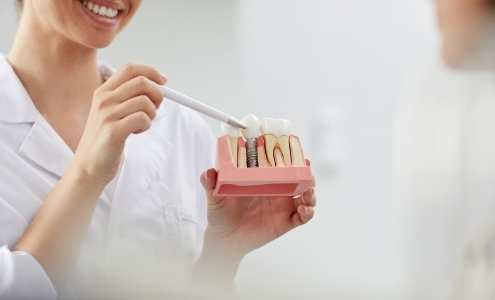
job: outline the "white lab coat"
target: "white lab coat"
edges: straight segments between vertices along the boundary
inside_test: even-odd
[[[495,146],[495,74],[491,72],[451,72],[435,60],[416,71],[405,86],[404,95],[399,105],[395,126],[395,152],[394,197],[404,235],[402,240],[407,264],[407,299],[482,300],[495,298],[495,270],[492,241],[495,237]]]
[[[124,289],[129,299],[133,291],[142,298],[157,286],[164,289],[177,288],[179,283],[186,282],[193,265],[201,250],[206,222],[206,200],[199,179],[200,173],[214,165],[215,140],[205,122],[197,113],[169,101],[164,101],[150,130],[140,135],[131,135],[126,144],[123,161],[118,177],[107,186],[97,205],[91,225],[76,265],[65,290],[58,299],[98,299],[104,293],[114,293]],[[0,54],[0,299],[57,299],[56,291],[39,263],[29,254],[12,249],[24,232],[47,196],[64,173],[73,157],[73,153],[35,108],[28,94],[4,56]],[[103,78],[110,76],[112,70],[103,64],[99,67]],[[125,288],[130,286],[137,287],[131,290]]]

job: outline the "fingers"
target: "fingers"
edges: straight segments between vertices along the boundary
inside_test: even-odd
[[[157,111],[155,106],[151,100],[146,96],[142,95],[133,98],[115,107],[114,118],[119,120],[124,118],[136,112],[142,111],[147,114],[150,120],[152,120],[156,117]]]
[[[315,207],[316,205],[316,198],[315,191],[313,187],[310,187],[304,194],[296,198],[295,199],[294,203],[295,207],[295,209],[298,209],[300,205],[304,206]]]
[[[163,89],[159,86],[166,83],[166,79],[162,74],[152,67],[143,65],[138,65],[128,64],[112,75],[101,87],[99,87],[95,92],[92,108],[92,118],[88,119],[88,123],[97,123],[101,122],[111,130],[111,136],[118,140],[125,138],[132,133],[140,133],[149,129],[152,121],[156,116],[157,111],[164,98]]]
[[[302,204],[305,205],[313,207],[317,206],[316,205],[316,198],[315,191],[313,187],[312,187],[308,189],[308,190],[302,197]]]
[[[311,166],[311,161],[309,159],[305,159],[306,163],[306,164],[308,167]]]
[[[151,120],[146,113],[142,111],[139,111],[134,113],[127,116],[118,122],[120,126],[116,127],[122,132],[116,136],[128,136],[132,133],[138,134],[147,131],[151,126]]]
[[[303,206],[302,205],[298,207],[297,213],[293,215],[293,222],[295,226],[295,227],[301,225],[308,223],[313,217],[314,215],[314,209],[313,207]]]
[[[294,227],[299,226],[308,222],[313,218],[314,214],[314,208],[317,202],[314,187],[310,187],[302,196],[296,198],[294,202],[295,208],[298,211],[292,215],[292,220]]]
[[[226,197],[217,197],[213,196],[213,192],[215,188],[216,184],[217,177],[217,173],[216,169],[212,168],[203,172],[200,177],[200,181],[203,186],[205,190],[206,195],[209,207],[218,207],[218,204],[222,203],[225,198]]]
[[[203,186],[205,190],[208,194],[212,194],[216,184],[217,172],[214,168],[211,168],[202,173],[201,178],[200,176],[200,181]]]
[[[114,90],[113,96],[117,102],[123,102],[129,99],[139,96],[146,96],[155,106],[158,109],[164,97],[164,93],[162,88],[158,84],[154,82],[150,79],[144,76],[138,76],[124,83],[120,86]]]
[[[150,66],[134,64],[126,64],[119,70],[108,79],[105,84],[109,90],[114,90],[116,89],[125,83],[137,77],[143,76],[154,82],[159,85],[164,85],[167,81],[166,77],[154,68]]]

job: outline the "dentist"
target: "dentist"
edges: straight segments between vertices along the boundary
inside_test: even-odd
[[[151,66],[128,64],[116,71],[104,64],[97,64],[97,50],[108,46],[131,20],[143,0],[18,0],[21,15],[18,31],[9,55],[0,58],[0,299],[138,299],[195,297],[219,299],[232,297],[235,292],[233,281],[238,267],[244,255],[307,222],[313,217],[316,200],[312,187],[300,198],[284,197],[212,197],[216,178],[216,170],[212,168],[215,154],[215,140],[198,114],[169,101],[163,101],[162,85],[166,84],[167,78]]]

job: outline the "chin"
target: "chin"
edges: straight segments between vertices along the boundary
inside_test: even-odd
[[[475,29],[463,31],[447,34],[443,31],[442,58],[446,65],[454,69],[469,70],[495,70],[495,17],[493,15],[478,26],[472,27]]]
[[[114,38],[105,38],[95,39],[95,37],[91,37],[86,39],[80,44],[82,44],[86,46],[86,47],[96,49],[100,49],[108,47],[114,40]]]
[[[453,47],[449,45],[443,45],[442,56],[444,63],[449,67],[456,70],[473,71],[490,71],[495,70],[495,38],[485,38],[477,40],[477,41],[467,45],[463,45],[459,47]]]
[[[454,48],[448,45],[444,44],[442,48],[442,57],[443,61],[448,67],[453,69],[457,69],[461,68],[463,55],[461,50],[457,49]]]

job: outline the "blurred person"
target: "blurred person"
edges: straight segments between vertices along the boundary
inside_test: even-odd
[[[451,74],[440,65],[430,64],[405,86],[403,98],[399,106],[395,127],[395,181],[394,190],[407,231],[403,241],[410,261],[409,272],[411,276],[407,290],[408,299],[482,300],[495,298],[495,263],[494,259],[495,221],[495,30],[494,14],[495,0],[436,0],[439,27],[442,37],[442,58],[446,65],[456,73]]]
[[[142,0],[88,0],[19,0],[20,22],[9,56],[0,55],[0,213],[0,299],[155,299],[193,297],[218,299],[235,297],[234,279],[238,266],[245,255],[313,218],[316,200],[313,187],[300,197],[213,197],[217,173],[213,168],[216,142],[202,118],[188,109],[169,101],[163,101],[163,86],[167,78],[151,66],[128,64],[116,71],[97,60],[98,49],[108,46],[131,20],[141,4]],[[197,289],[198,295],[185,293],[192,287]]]

